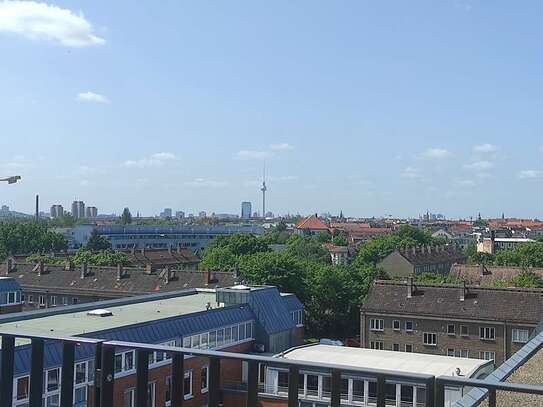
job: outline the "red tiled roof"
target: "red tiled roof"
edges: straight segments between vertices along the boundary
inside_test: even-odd
[[[315,214],[307,217],[299,222],[296,226],[297,229],[322,230],[329,230],[329,229],[328,225],[318,218],[319,217]]]

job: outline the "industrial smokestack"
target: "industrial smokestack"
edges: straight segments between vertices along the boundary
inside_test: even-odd
[[[36,195],[35,204],[35,214],[36,220],[39,220],[39,195]]]

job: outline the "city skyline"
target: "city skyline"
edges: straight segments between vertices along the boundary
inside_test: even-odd
[[[0,203],[33,214],[34,196],[40,194],[42,211],[59,202],[69,204],[75,196],[98,207],[101,213],[120,213],[125,206],[146,215],[157,214],[166,207],[191,212],[239,213],[240,201],[251,201],[254,208],[262,208],[261,169],[266,161],[266,207],[274,213],[344,213],[353,216],[382,216],[415,217],[429,209],[454,218],[506,216],[543,217],[539,204],[543,175],[540,106],[542,57],[537,39],[543,33],[537,18],[543,10],[538,2],[524,2],[522,8],[507,2],[491,3],[452,0],[439,3],[413,2],[408,4],[348,3],[327,7],[310,2],[261,4],[147,4],[72,1],[0,3],[0,45],[10,57],[0,67],[3,88],[0,104],[5,120],[0,121],[0,176],[20,175],[24,178],[17,184],[0,186]],[[41,21],[52,29],[43,31],[36,24]]]

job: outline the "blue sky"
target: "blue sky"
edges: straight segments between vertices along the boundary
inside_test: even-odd
[[[500,215],[542,217],[543,151],[541,99],[543,92],[541,2],[479,1],[250,1],[88,1],[0,2],[0,175],[22,174],[22,184],[0,186],[0,202],[19,210],[32,211],[34,193],[40,193],[43,210],[55,202],[68,206],[75,197],[98,207],[101,212],[119,212],[126,206],[150,216],[165,207],[194,212],[199,210],[238,213],[241,200],[250,200],[257,209],[261,206],[258,185],[265,160],[268,174],[268,208],[277,213],[340,212],[356,216],[416,216],[427,209],[451,216]]]

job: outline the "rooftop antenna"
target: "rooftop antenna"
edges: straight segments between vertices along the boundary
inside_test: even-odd
[[[266,170],[265,163],[264,161],[263,170],[263,178],[261,190],[262,194],[262,218],[265,218],[266,216],[266,193],[267,189],[265,180]]]

